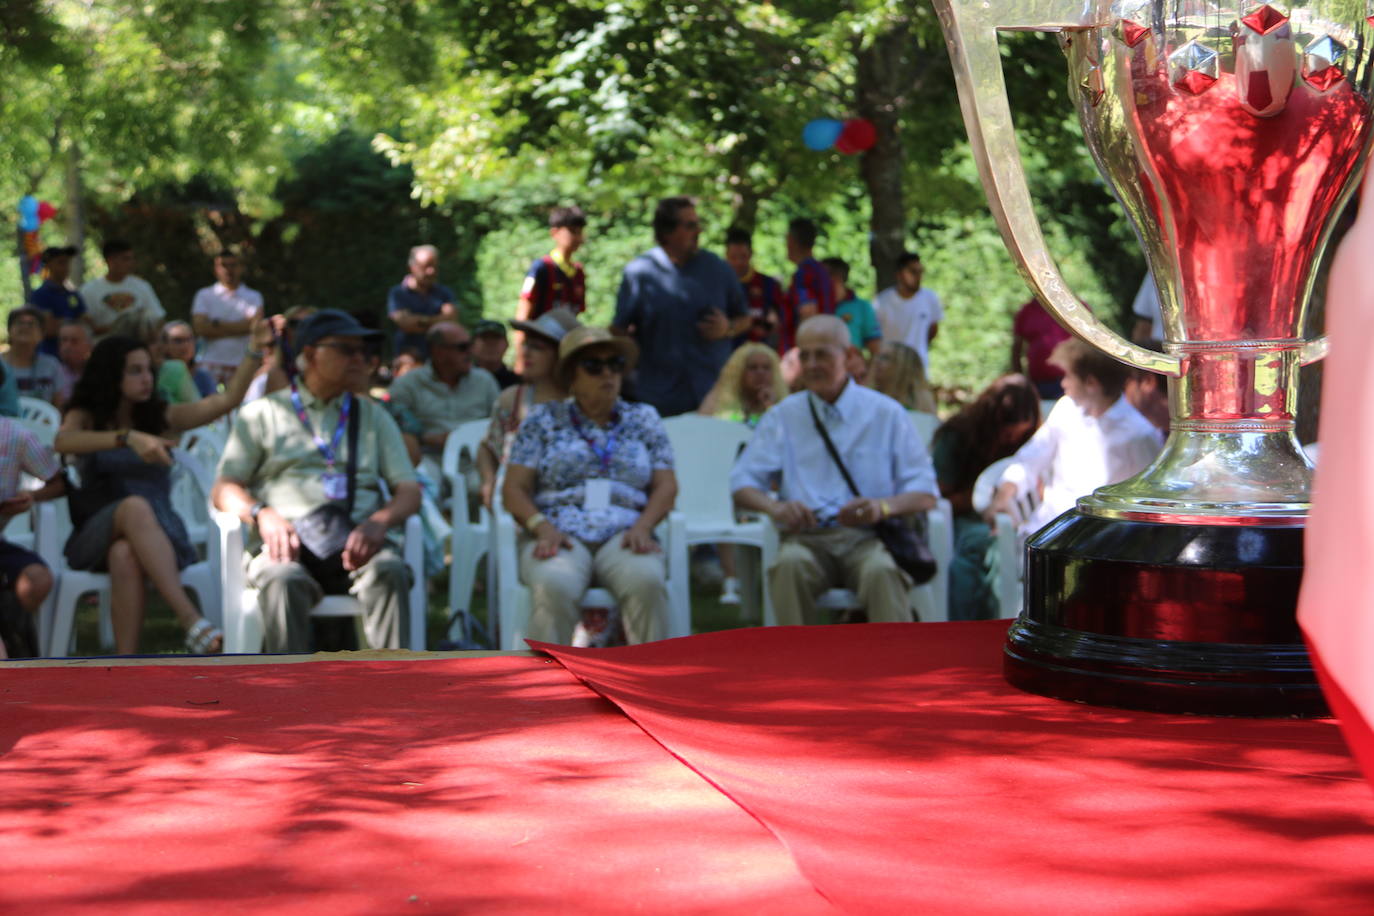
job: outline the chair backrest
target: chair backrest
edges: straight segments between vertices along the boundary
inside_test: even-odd
[[[51,445],[61,424],[61,413],[56,407],[47,401],[27,396],[19,396],[20,421],[46,445]]]
[[[923,444],[929,449],[934,433],[940,424],[940,419],[935,414],[913,410],[908,412]]]
[[[752,431],[741,423],[695,414],[685,414],[663,420],[674,454],[674,468],[679,490],[676,507],[686,518],[689,525],[698,519],[727,520],[734,518],[728,478],[741,447],[749,441]]]
[[[991,504],[1004,474],[1014,460],[1014,455],[992,463],[979,476],[975,483],[971,500],[974,510],[980,513],[984,512]],[[1026,521],[1031,515],[1039,502],[1039,487],[1036,481],[1036,485],[1028,487],[1018,497],[1011,507],[1014,522],[1019,525]]]
[[[973,509],[980,513],[986,510],[991,503],[1002,476],[1006,469],[1013,462],[1013,457],[1007,457],[994,462],[981,472],[974,485],[971,501]]]
[[[485,436],[490,426],[490,418],[483,418],[464,422],[447,435],[441,462],[441,473],[451,481],[459,475],[461,454],[466,451],[475,463],[478,447]]]
[[[182,438],[182,447],[186,452],[195,457],[204,468],[210,469],[212,473],[224,451],[227,441],[227,432],[218,422],[196,428],[185,433]]]
[[[171,499],[173,510],[183,519],[193,543],[201,543],[213,535],[210,531],[211,519],[209,504],[213,481],[213,475],[195,455],[182,448],[175,448],[173,453],[176,463],[173,469],[171,484]]]

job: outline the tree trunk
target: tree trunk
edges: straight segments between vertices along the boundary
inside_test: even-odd
[[[733,204],[732,227],[737,227],[752,233],[756,227],[758,209],[761,196],[755,186],[742,178],[733,196]]]
[[[871,203],[870,253],[880,291],[895,282],[895,262],[904,249],[907,231],[903,179],[905,155],[898,125],[905,99],[912,90],[916,74],[911,55],[915,48],[909,26],[902,21],[878,36],[866,48],[856,39],[854,44],[856,60],[856,114],[872,122],[876,130],[876,143],[860,158],[860,169]]]
[[[68,144],[66,158],[65,192],[66,202],[63,215],[67,231],[67,243],[77,249],[77,254],[73,261],[71,275],[71,282],[79,287],[84,281],[84,253],[85,231],[84,194],[81,172],[81,155],[78,143],[73,139]]]

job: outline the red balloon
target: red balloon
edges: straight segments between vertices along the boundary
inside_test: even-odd
[[[48,202],[44,201],[40,201],[38,207],[37,214],[40,222],[44,221],[55,216],[56,212],[55,208]]]
[[[845,122],[840,135],[835,144],[835,148],[842,153],[850,155],[866,151],[874,146],[876,139],[876,130],[872,122],[863,118],[854,118]]]

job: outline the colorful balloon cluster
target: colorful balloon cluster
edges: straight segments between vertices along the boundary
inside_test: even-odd
[[[819,118],[809,122],[803,127],[802,136],[804,144],[813,151],[824,151],[833,147],[842,154],[851,155],[864,152],[873,147],[876,141],[876,129],[872,122],[864,118],[854,118],[842,122],[831,118]]]
[[[29,274],[38,274],[42,269],[41,258],[42,246],[39,240],[39,230],[44,222],[56,215],[56,209],[48,202],[38,200],[31,195],[26,195],[21,200],[18,207],[19,217],[19,227],[22,233],[22,244]]]

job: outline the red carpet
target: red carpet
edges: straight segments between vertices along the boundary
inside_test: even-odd
[[[1000,647],[1005,622],[745,630],[609,651],[546,648],[683,760],[760,819],[784,841],[809,879],[842,910],[858,913],[1270,913],[1366,913],[1374,911],[1374,803],[1333,723],[1196,718],[1097,709],[1021,694],[1000,679]]]
[[[343,914],[409,912],[700,912],[833,913],[770,834],[551,660],[524,657],[404,662],[324,662],[251,666],[0,668],[0,837],[0,905],[6,913],[183,913],[196,909]]]

